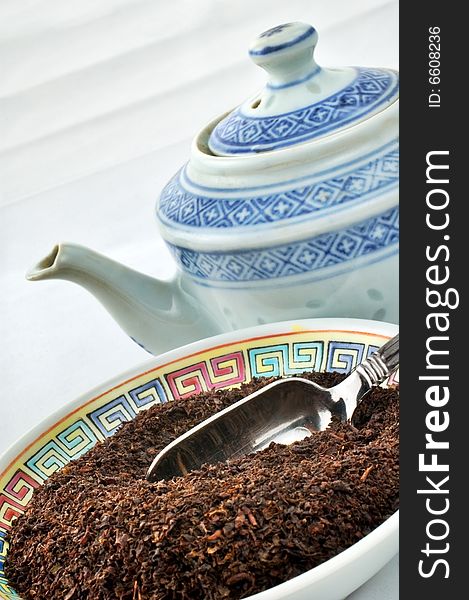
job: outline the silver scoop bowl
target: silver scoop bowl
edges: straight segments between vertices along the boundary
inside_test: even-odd
[[[351,420],[355,408],[371,388],[381,383],[396,370],[399,364],[399,335],[396,335],[358,366],[338,385],[327,389],[303,378],[287,378],[278,380],[267,385],[207,419],[180,436],[168,445],[156,456],[147,473],[147,480],[154,481],[184,475],[207,463],[212,464],[222,462],[261,450],[273,442],[288,444],[301,440],[315,432],[325,430],[335,414],[343,421]]]

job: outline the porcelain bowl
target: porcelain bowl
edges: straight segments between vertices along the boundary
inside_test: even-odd
[[[270,324],[227,333],[190,344],[166,353],[103,384],[71,402],[36,426],[0,457],[0,599],[5,600],[19,599],[5,578],[3,568],[8,551],[8,534],[15,518],[25,510],[34,492],[51,474],[85,453],[99,441],[111,436],[122,422],[130,420],[139,412],[155,404],[186,397],[205,390],[229,388],[248,381],[255,376],[278,376],[300,373],[306,370],[347,372],[397,332],[397,326],[382,322],[354,319],[309,319]],[[354,545],[315,568],[284,583],[250,597],[257,600],[307,600],[313,596],[322,600],[341,600],[369,579],[398,552],[398,511],[382,524]],[[399,380],[396,374],[392,382]]]

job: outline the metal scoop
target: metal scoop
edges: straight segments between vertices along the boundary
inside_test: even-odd
[[[302,439],[317,431],[327,429],[333,415],[337,415],[342,421],[350,420],[357,405],[371,388],[383,382],[399,366],[399,335],[396,335],[356,368],[340,384],[328,389],[302,378],[285,378],[269,384],[210,417],[171,442],[156,456],[147,473],[147,480],[154,481],[184,475],[206,463],[222,462],[261,450],[273,442],[288,444]]]

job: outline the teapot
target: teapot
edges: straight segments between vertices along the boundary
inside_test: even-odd
[[[267,72],[268,78],[264,88],[235,109],[210,122],[193,140],[189,160],[162,190],[156,206],[156,219],[161,233],[180,269],[171,281],[159,281],[128,268],[85,247],[72,244],[59,244],[26,275],[29,280],[64,279],[84,286],[99,299],[133,340],[153,354],[211,335],[261,323],[301,318],[346,316],[398,322],[398,241],[399,237],[398,168],[398,74],[386,68],[323,68],[316,63],[313,53],[319,36],[311,25],[296,22],[279,25],[259,35],[248,49],[252,60]]]

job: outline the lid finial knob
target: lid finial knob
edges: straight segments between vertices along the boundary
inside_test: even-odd
[[[319,72],[320,68],[314,60],[314,51],[318,38],[317,32],[311,25],[300,22],[293,22],[276,26],[264,32],[257,37],[250,46],[249,53],[253,61],[267,71],[269,75],[268,88],[275,89],[292,86],[303,82],[312,77]]]
[[[275,26],[259,35],[250,46],[249,53],[253,62],[264,69],[269,76],[264,86],[240,105],[216,122],[209,133],[208,146],[212,154],[220,156],[251,155],[300,145],[347,129],[369,119],[384,110],[398,99],[398,75],[393,70],[363,67],[322,67],[317,64],[314,57],[318,36],[316,29],[307,23],[291,22]]]

